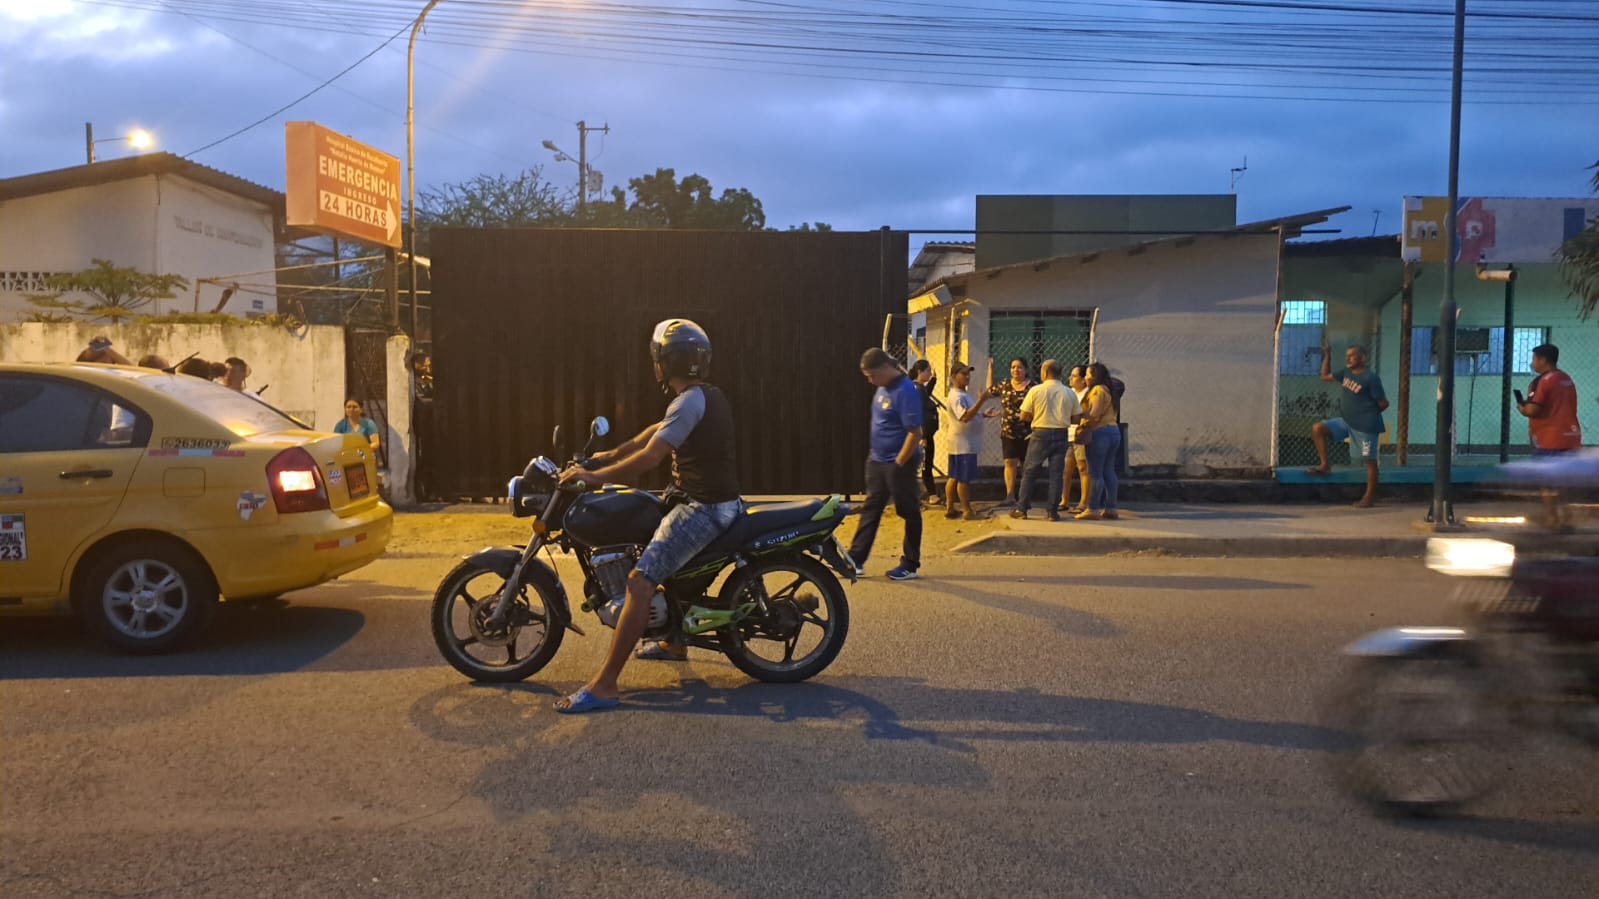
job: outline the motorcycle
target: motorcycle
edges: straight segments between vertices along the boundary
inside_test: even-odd
[[[1351,742],[1333,755],[1336,775],[1355,796],[1387,812],[1406,816],[1450,812],[1487,793],[1496,783],[1519,737],[1541,732],[1560,732],[1599,749],[1599,557],[1526,556],[1510,543],[1484,538],[1433,538],[1427,545],[1428,568],[1461,579],[1455,595],[1466,616],[1462,626],[1392,628],[1371,633],[1344,648],[1351,664],[1327,704],[1325,723],[1348,734]]]
[[[468,556],[442,579],[432,604],[431,623],[436,646],[454,669],[479,682],[516,682],[536,674],[555,656],[567,631],[585,635],[573,618],[566,590],[553,565],[538,558],[541,550],[553,560],[552,546],[575,556],[583,576],[582,611],[594,613],[605,627],[614,627],[626,594],[626,580],[668,509],[662,495],[616,484],[595,488],[558,482],[562,468],[545,456],[537,456],[507,486],[512,515],[533,518],[531,539],[525,546],[489,548]],[[743,672],[763,682],[805,681],[824,670],[842,649],[849,627],[848,599],[836,574],[856,581],[855,566],[834,533],[850,508],[835,494],[825,499],[751,504],[726,531],[657,588],[652,598],[645,639],[668,640],[722,653]],[[592,468],[586,456],[596,440],[609,432],[608,420],[600,416],[591,424],[589,441],[571,464]],[[560,456],[560,428],[551,440]]]

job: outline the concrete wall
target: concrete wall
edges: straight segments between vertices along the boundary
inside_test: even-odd
[[[1273,233],[1198,238],[1184,244],[1166,243],[1135,252],[1116,250],[1027,269],[1009,270],[996,278],[974,277],[965,293],[984,307],[984,314],[968,316],[971,340],[987,339],[986,311],[1051,309],[1099,311],[1093,342],[1095,356],[1128,384],[1122,416],[1129,425],[1129,465],[1173,465],[1230,470],[1257,470],[1269,467],[1273,440],[1273,391],[1279,238]],[[981,464],[998,465],[998,424],[992,422]]]
[[[1514,323],[1516,327],[1549,327],[1549,340],[1561,349],[1560,367],[1572,376],[1578,389],[1579,415],[1589,444],[1599,435],[1599,322],[1580,320],[1577,304],[1554,264],[1517,266],[1519,272],[1515,290]],[[1502,406],[1501,377],[1497,372],[1478,376],[1456,375],[1456,442],[1498,445]],[[1473,265],[1459,265],[1456,271],[1456,300],[1460,310],[1458,325],[1462,328],[1490,328],[1503,326],[1504,283],[1477,282]],[[1411,381],[1412,404],[1408,436],[1412,445],[1435,443],[1437,376],[1415,375]],[[1382,307],[1379,369],[1391,395],[1397,397],[1400,302],[1396,298]],[[1417,327],[1437,327],[1444,279],[1442,264],[1422,265],[1424,274],[1416,281],[1414,322]],[[1511,409],[1511,442],[1525,444],[1527,438],[1526,419]],[[1511,386],[1525,392],[1533,375],[1514,371]]]
[[[136,325],[18,323],[0,325],[0,362],[68,362],[74,360],[96,334],[109,337],[117,350],[135,363],[143,354],[157,354],[174,364],[192,353],[216,362],[233,355],[245,359],[253,371],[246,385],[251,391],[266,387],[261,398],[320,429],[331,429],[342,415],[345,380],[345,353],[343,329],[330,326],[313,326],[294,333],[283,328],[260,325]],[[409,391],[409,380],[401,377],[400,388]],[[402,407],[409,410],[408,396]],[[409,415],[404,430],[409,431]]]
[[[976,267],[984,268],[1071,255],[1150,241],[1162,235],[1176,235],[1226,229],[1236,225],[1236,195],[979,195],[976,199]],[[1022,234],[1005,232],[1032,231],[1044,233]]]
[[[190,289],[172,300],[158,301],[137,311],[143,315],[195,309],[194,280],[274,269],[273,217],[266,207],[175,175],[150,176],[0,202],[0,272],[45,272],[63,274],[87,269],[96,257],[152,274],[179,274],[190,281]],[[237,292],[223,311],[242,316],[276,311],[275,280],[271,274],[247,279],[263,286],[260,293]],[[20,321],[30,309],[23,294],[40,290],[0,290],[0,322]],[[206,284],[200,288],[198,304],[206,312],[215,307],[223,288]]]

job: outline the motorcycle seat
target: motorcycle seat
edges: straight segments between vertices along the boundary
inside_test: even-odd
[[[823,498],[799,501],[750,503],[731,527],[706,548],[705,554],[728,553],[766,534],[785,529],[804,529],[806,525],[814,525],[814,530],[823,530],[831,518],[813,522],[814,516],[827,504]]]

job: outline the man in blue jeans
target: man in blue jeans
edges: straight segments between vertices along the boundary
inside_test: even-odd
[[[858,573],[863,573],[884,511],[891,497],[905,526],[903,553],[899,565],[885,573],[890,580],[912,580],[918,576],[922,522],[917,472],[922,434],[921,392],[893,358],[880,348],[871,348],[863,354],[860,365],[863,375],[877,388],[872,401],[869,455],[865,471],[866,499],[861,511],[858,529],[849,551]]]

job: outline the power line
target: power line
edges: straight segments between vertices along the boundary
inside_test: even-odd
[[[223,143],[275,118],[301,102],[316,94],[376,54],[406,30],[402,28],[369,52],[342,70],[294,100],[253,122],[225,136],[183,155],[184,158],[189,158]]]

